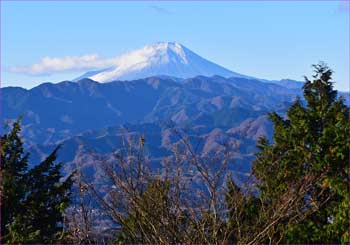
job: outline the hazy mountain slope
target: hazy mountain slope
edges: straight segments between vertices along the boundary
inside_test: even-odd
[[[117,149],[123,147],[123,142],[129,137],[135,137],[136,141],[141,134],[146,139],[145,144],[145,153],[150,156],[154,167],[159,167],[159,163],[162,157],[170,155],[174,144],[180,142],[180,137],[178,132],[185,128],[183,128],[170,123],[143,123],[139,124],[128,124],[121,126],[110,127],[100,130],[90,130],[83,133],[66,139],[61,141],[62,146],[59,156],[59,160],[66,162],[66,170],[73,169],[76,163],[74,162],[77,158],[89,155],[99,155],[107,156],[113,153]],[[246,171],[250,170],[250,162],[256,149],[255,146],[255,140],[259,137],[265,135],[271,136],[272,126],[265,115],[257,118],[249,118],[237,126],[232,128],[226,127],[219,128],[208,125],[198,125],[194,127],[185,127],[186,133],[192,143],[197,146],[197,150],[198,154],[205,155],[211,154],[223,146],[225,143],[234,142],[239,145],[237,152],[234,156],[235,166],[231,166],[233,171],[235,167]],[[57,144],[41,144],[39,143],[30,147],[31,154],[30,158],[32,162],[38,162],[53,150]]]

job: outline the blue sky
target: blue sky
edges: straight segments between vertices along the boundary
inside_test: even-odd
[[[41,2],[19,2],[1,1],[1,86],[19,86],[30,88],[44,82],[55,82],[72,79],[84,72],[78,69],[36,74],[29,72],[24,68],[40,62],[44,57],[57,58],[93,55],[109,58],[154,42],[163,41],[178,41],[201,56],[239,73],[261,78],[278,80],[284,78],[302,80],[304,75],[312,75],[311,64],[324,60],[335,72],[334,77],[336,89],[349,91],[349,1],[297,1],[241,2],[237,1],[225,2],[100,2]]]

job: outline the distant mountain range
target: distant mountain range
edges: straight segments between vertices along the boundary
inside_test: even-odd
[[[272,110],[283,110],[301,91],[297,89],[289,89],[282,86],[244,78],[226,78],[218,76],[208,77],[199,76],[179,81],[171,78],[153,77],[131,81],[118,81],[107,83],[99,83],[89,79],[83,79],[77,82],[66,81],[57,84],[45,83],[29,90],[13,87],[3,88],[1,102],[3,109],[3,119],[14,119],[23,114],[24,134],[28,144],[43,143],[55,143],[86,130],[98,130],[105,127],[129,123],[157,122],[169,120],[177,124],[198,125],[211,125],[219,127],[231,127],[237,125],[245,119],[261,116]]]
[[[117,81],[106,83],[100,83],[86,78],[76,82],[65,81],[57,84],[45,83],[29,90],[16,87],[1,88],[1,101],[4,124],[6,119],[15,120],[19,115],[23,115],[23,135],[25,139],[26,147],[31,153],[31,161],[37,162],[48,154],[58,143],[63,145],[58,158],[67,162],[66,169],[71,169],[77,156],[93,152],[99,154],[109,154],[119,147],[123,134],[119,132],[121,127],[134,134],[144,134],[147,139],[147,146],[151,155],[156,158],[169,154],[169,150],[172,143],[176,142],[176,138],[173,134],[171,128],[177,127],[189,129],[193,137],[202,141],[201,154],[205,154],[216,149],[219,145],[218,141],[235,139],[240,145],[239,151],[236,156],[242,169],[249,170],[255,147],[255,140],[262,135],[271,136],[272,129],[266,115],[273,110],[283,113],[297,95],[301,95],[301,89],[290,89],[277,84],[246,78],[226,78],[219,76],[206,77],[202,76],[186,79],[182,79],[160,76],[128,81]]]
[[[201,57],[178,43],[157,43],[126,54],[115,60],[115,66],[98,71],[91,71],[73,81],[66,81],[55,84],[44,83],[30,90],[18,87],[9,87],[1,88],[2,123],[13,120],[22,114],[23,134],[26,150],[30,151],[32,164],[42,160],[56,145],[63,144],[58,158],[66,163],[64,167],[67,172],[74,169],[77,159],[85,158],[84,167],[93,175],[93,159],[89,157],[91,153],[108,156],[120,146],[126,131],[134,135],[145,135],[147,149],[153,160],[154,167],[159,167],[159,159],[169,154],[171,145],[178,140],[172,128],[185,128],[190,136],[191,140],[200,141],[199,153],[204,155],[217,150],[224,141],[235,141],[239,146],[238,151],[235,155],[235,168],[230,168],[235,172],[248,173],[254,156],[256,141],[259,137],[264,135],[271,139],[272,133],[272,126],[267,117],[267,112],[276,111],[282,115],[297,96],[302,97],[302,82],[285,79],[278,81],[269,81],[244,75],[231,71]],[[349,93],[338,93],[343,95],[349,103]]]

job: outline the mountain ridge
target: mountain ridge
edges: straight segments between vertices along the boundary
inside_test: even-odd
[[[151,122],[170,119],[180,123],[188,121],[207,123],[205,122],[220,123],[220,118],[227,124],[229,115],[240,114],[237,110],[248,109],[243,115],[256,112],[260,110],[266,111],[277,105],[282,100],[291,100],[298,94],[279,85],[263,83],[259,81],[240,78],[227,79],[218,76],[212,77],[197,76],[179,82],[173,79],[153,77],[131,81],[116,81],[108,83],[101,83],[88,79],[83,79],[77,82],[65,81],[57,84],[45,83],[29,90],[25,90],[17,88],[2,88],[1,102],[3,110],[3,119],[16,119],[19,115],[23,115],[24,131],[27,136],[27,140],[31,139],[35,142],[45,142],[50,139],[59,138],[78,133],[92,128],[97,129],[104,127],[128,122],[133,123],[144,121]],[[266,96],[271,98],[263,98],[262,93]],[[51,128],[56,129],[53,133]]]

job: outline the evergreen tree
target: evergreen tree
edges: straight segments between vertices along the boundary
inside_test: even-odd
[[[23,142],[19,136],[20,130],[20,118],[13,125],[11,132],[2,136],[1,139],[1,177],[2,182],[1,185],[1,237],[9,233],[9,226],[14,220],[15,215],[20,211],[20,206],[18,205],[25,195],[26,182],[25,181],[28,164],[28,154],[24,154],[23,149]]]
[[[349,204],[349,146],[349,132],[350,128],[349,115],[349,109],[342,98],[337,99],[337,93],[333,88],[331,76],[333,72],[323,63],[314,66],[315,70],[314,81],[307,79],[303,88],[306,105],[299,99],[288,109],[286,119],[275,113],[269,114],[274,125],[274,141],[271,145],[265,137],[259,140],[258,147],[260,151],[253,165],[253,171],[260,184],[259,189],[262,200],[272,206],[288,190],[292,190],[296,193],[300,190],[301,186],[309,180],[314,178],[313,184],[307,188],[307,192],[299,199],[299,210],[295,211],[301,213],[316,207],[317,211],[313,212],[300,222],[296,220],[284,220],[286,226],[281,225],[278,236],[284,238],[281,242],[294,243],[350,243],[349,236]]]
[[[60,181],[62,177],[60,171],[62,163],[55,163],[58,147],[42,162],[32,169],[28,169],[28,154],[24,154],[23,147],[23,143],[19,135],[20,131],[20,119],[13,124],[11,132],[2,136],[1,157],[2,160],[1,171],[3,178],[2,207],[2,211],[5,217],[2,221],[2,242],[9,243],[53,243],[59,241],[63,232],[63,213],[69,202],[70,190],[72,183],[72,179],[70,175],[64,182]]]

